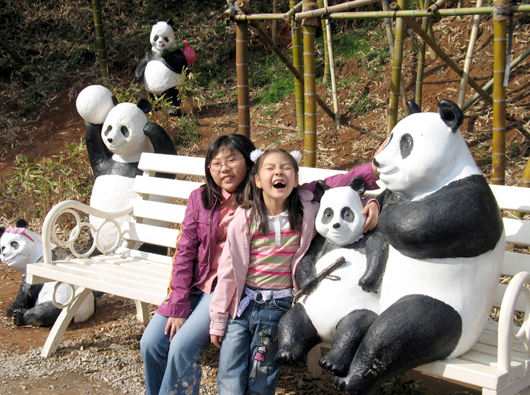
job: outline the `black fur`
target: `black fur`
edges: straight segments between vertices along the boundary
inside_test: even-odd
[[[497,244],[503,230],[503,225],[500,211],[492,192],[482,175],[473,175],[462,180],[454,181],[436,192],[418,201],[405,202],[398,195],[388,190],[384,191],[377,199],[383,209],[377,226],[379,230],[394,248],[404,255],[417,259],[474,257],[492,250]]]

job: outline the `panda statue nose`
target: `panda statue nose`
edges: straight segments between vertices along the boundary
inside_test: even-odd
[[[333,223],[333,228],[336,229],[340,228],[340,223],[335,223],[334,225]]]
[[[110,144],[111,142],[112,144],[113,140],[112,138],[108,138],[107,140]]]

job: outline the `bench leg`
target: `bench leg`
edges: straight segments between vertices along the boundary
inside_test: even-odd
[[[136,300],[137,318],[142,324],[146,325],[150,322],[150,317],[148,309],[148,305],[147,303]]]
[[[93,291],[90,289],[79,287],[76,292],[74,299],[70,305],[62,310],[51,330],[43,347],[41,355],[44,359],[50,357],[55,353],[67,327],[88,295]]]

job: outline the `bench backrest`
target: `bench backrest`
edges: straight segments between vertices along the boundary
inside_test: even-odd
[[[133,203],[133,217],[125,226],[125,237],[132,242],[136,241],[174,248],[179,231],[175,225],[183,222],[187,201],[190,193],[204,183],[204,158],[145,153],[140,157],[139,168],[145,173],[135,179],[134,190],[140,195]],[[530,221],[516,217],[515,212],[530,213],[530,188],[491,185],[492,189],[499,205],[503,212],[508,252],[506,252],[502,272],[503,277],[511,277],[519,271],[530,271],[530,255],[527,254],[530,243]],[[300,167],[300,182],[304,183],[324,178],[344,172],[336,170]],[[494,302],[494,307],[499,307],[507,285],[501,280]],[[174,174],[176,179],[155,177],[156,172]],[[159,257],[160,261],[170,265],[171,257]],[[524,304],[521,298],[517,310],[524,311]],[[161,226],[147,223],[154,220],[160,222]],[[371,196],[379,192],[370,191]],[[153,260],[153,253],[148,257]]]

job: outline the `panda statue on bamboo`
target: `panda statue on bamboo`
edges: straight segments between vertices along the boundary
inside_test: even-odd
[[[42,258],[42,237],[29,229],[26,220],[19,219],[14,227],[0,228],[0,241],[1,261],[10,267],[19,271],[22,276],[22,282],[14,302],[9,305],[5,313],[13,319],[13,323],[18,326],[23,326],[27,325],[48,327],[53,325],[62,310],[55,306],[52,300],[54,293],[56,302],[60,304],[66,304],[71,298],[71,287],[67,284],[60,284],[54,292],[57,282],[30,285],[26,283],[25,278],[27,265],[37,262]],[[90,318],[95,312],[95,299],[92,292],[84,301],[74,318],[74,322],[83,322]],[[67,255],[65,251],[55,247],[52,253],[55,259],[64,259]]]

